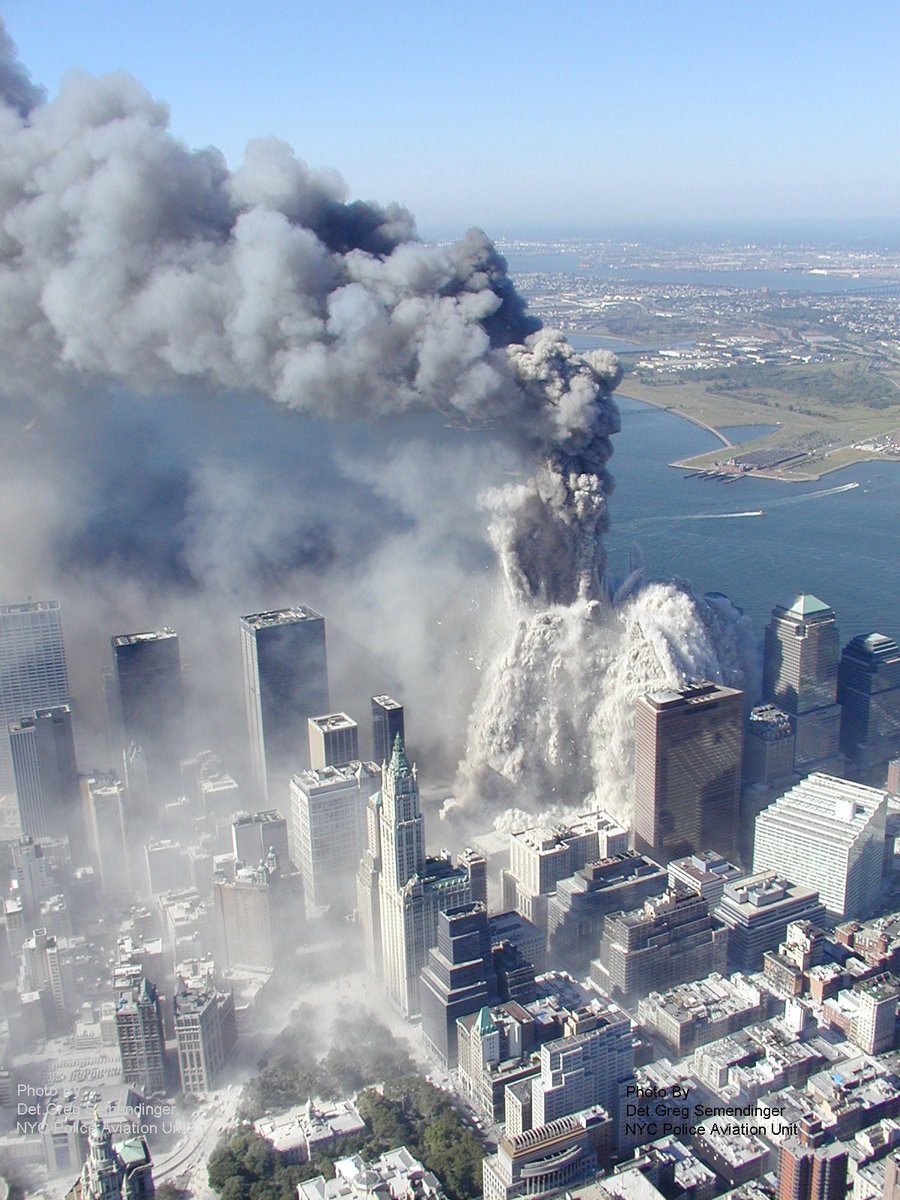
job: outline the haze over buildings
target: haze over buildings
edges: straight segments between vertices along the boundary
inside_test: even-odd
[[[35,1180],[82,1200],[149,1197],[152,1152],[160,1179],[198,1193],[215,1136],[242,1161],[212,1187],[236,1200],[294,1184],[259,1138],[281,1137],[277,1107],[306,1099],[304,1130],[321,1132],[330,1172],[300,1186],[317,1200],[365,1193],[441,1196],[440,1156],[455,1200],[539,1198],[586,1185],[588,1196],[710,1196],[747,1183],[753,1200],[808,1185],[839,1191],[852,1175],[863,1200],[898,1140],[896,843],[900,804],[881,787],[893,736],[896,647],[788,579],[761,651],[751,620],[723,594],[662,578],[632,545],[625,570],[608,560],[620,362],[606,349],[578,350],[532,318],[495,246],[477,229],[447,246],[425,245],[400,206],[351,201],[337,177],[305,167],[282,142],[255,142],[236,171],[213,150],[192,153],[168,133],[166,112],[130,78],[74,78],[48,103],[0,36],[2,350],[9,601],[63,579],[77,615],[66,648],[93,685],[111,635],[110,740],[71,734],[82,696],[49,699],[0,680],[2,704],[25,705],[8,723],[18,802],[0,813],[0,1105],[23,1121],[0,1144]],[[26,602],[0,657],[25,662],[28,687],[67,679],[56,601]],[[315,1111],[320,1080],[331,1095],[371,1088],[345,1134],[386,1141],[407,1127],[426,1165],[400,1146],[336,1158],[330,1119]],[[655,514],[676,547],[703,540],[716,571],[717,523],[766,513],[719,509],[724,486],[706,479],[718,511]],[[701,1102],[749,1124],[687,1129]],[[808,313],[798,317],[798,347],[821,332]],[[455,1153],[472,1153],[471,1178],[457,1179]],[[172,1129],[153,1127],[155,1107],[174,1109]],[[241,452],[218,459],[223,427]],[[646,463],[660,455],[636,422]]]

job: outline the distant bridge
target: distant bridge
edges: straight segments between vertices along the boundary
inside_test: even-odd
[[[891,296],[900,296],[900,282],[895,283],[847,289],[842,293],[845,295]]]

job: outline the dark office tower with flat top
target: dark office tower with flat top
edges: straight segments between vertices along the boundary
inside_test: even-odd
[[[241,617],[241,648],[252,764],[261,806],[287,805],[289,797],[289,781],[291,774],[308,767],[308,719],[330,712],[328,687],[325,624],[323,617],[310,608],[298,606]]]
[[[156,808],[177,795],[180,788],[180,760],[185,757],[185,707],[178,638],[174,630],[168,627],[162,630],[114,636],[111,640],[113,654],[123,750],[133,742],[142,748],[152,806]]]
[[[379,766],[390,760],[394,744],[398,733],[405,745],[406,741],[404,725],[404,708],[399,702],[387,695],[372,697],[371,706],[373,741],[373,759]]]
[[[661,691],[639,698],[635,711],[635,849],[663,865],[674,859],[711,850],[733,861],[738,852],[738,828],[743,732],[742,692],[708,682],[699,682],[679,691]]]
[[[841,749],[859,771],[865,772],[884,767],[900,750],[900,647],[897,642],[883,634],[874,632],[855,637],[844,647],[838,669],[838,699],[841,705]]]
[[[15,781],[8,732],[8,723],[30,715],[38,708],[68,704],[70,700],[59,603],[55,601],[29,601],[25,603],[0,606],[0,795],[15,791]]]

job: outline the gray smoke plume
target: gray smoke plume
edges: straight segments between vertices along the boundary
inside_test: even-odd
[[[31,82],[0,26],[0,351],[4,364],[4,420],[16,437],[2,491],[21,576],[53,593],[60,575],[45,566],[52,554],[121,629],[142,603],[138,627],[171,622],[172,596],[195,592],[210,660],[218,668],[217,619],[298,597],[323,607],[395,660],[413,695],[427,693],[442,732],[460,723],[437,693],[472,690],[470,659],[485,657],[475,641],[490,640],[492,656],[470,730],[467,798],[509,804],[509,790],[532,809],[550,791],[566,802],[626,787],[630,748],[625,714],[636,690],[687,672],[734,677],[736,624],[679,587],[630,585],[619,604],[610,601],[603,549],[618,366],[611,354],[577,355],[560,336],[538,330],[487,236],[474,230],[449,248],[423,245],[405,209],[349,200],[337,175],[310,170],[277,139],[255,140],[233,174],[215,149],[191,152],[168,133],[168,111],[125,74],[96,79],[74,74],[49,103]],[[524,461],[528,479],[485,491],[493,541],[508,591],[489,638],[477,598],[484,590],[483,529],[460,531],[473,514],[472,495]],[[461,453],[411,439],[367,453],[358,434],[361,421],[391,418],[382,428],[409,430],[418,413],[438,415],[454,430],[487,430],[482,447]],[[299,473],[235,414],[235,395],[308,413]],[[221,418],[237,430],[228,448],[210,436],[210,395],[222,397]],[[163,393],[192,396],[206,420],[192,428],[187,406],[157,403]],[[348,432],[325,452],[319,417]],[[214,671],[207,689],[211,704],[223,690]],[[46,490],[34,495],[34,466],[41,467]]]

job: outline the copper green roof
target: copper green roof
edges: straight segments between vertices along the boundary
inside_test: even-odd
[[[395,775],[402,774],[407,774],[411,771],[411,767],[406,755],[402,735],[398,732],[395,739],[390,766],[391,773]]]
[[[492,1018],[489,1007],[482,1007],[478,1014],[474,1028],[476,1033],[481,1037],[485,1036],[496,1030],[496,1026]]]
[[[806,617],[831,612],[831,607],[812,594],[802,594],[797,596],[791,604],[787,607],[787,611],[797,615]]]

